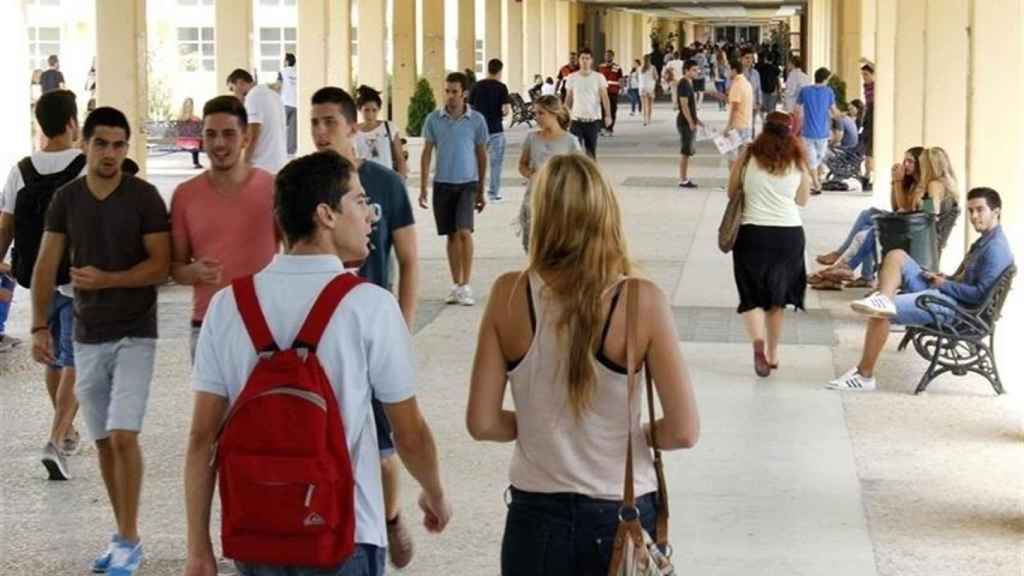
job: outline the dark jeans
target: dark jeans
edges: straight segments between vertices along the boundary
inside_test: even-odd
[[[354,553],[339,567],[327,569],[257,565],[248,565],[238,562],[234,562],[241,576],[381,576],[385,575],[386,557],[386,549],[366,544],[357,544]]]
[[[631,114],[634,114],[640,107],[640,100],[639,89],[635,88],[630,88],[628,91],[628,95],[631,107]]]
[[[584,121],[579,121],[573,120],[570,131],[574,135],[579,139],[586,152],[592,159],[596,159],[596,154],[597,142],[601,128],[603,124],[602,120]]]
[[[526,492],[509,488],[510,499],[501,553],[502,576],[606,576],[613,551],[614,537],[619,521],[620,502],[593,499],[579,494],[543,494]],[[642,525],[653,537],[656,517],[656,495],[651,493],[636,499]]]
[[[614,132],[614,128],[616,123],[617,118],[618,100],[618,94],[613,95],[609,94],[610,111],[611,119],[611,123],[607,130],[610,132]]]

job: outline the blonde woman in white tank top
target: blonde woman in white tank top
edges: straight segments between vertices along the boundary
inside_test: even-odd
[[[619,208],[613,191],[593,161],[580,154],[553,156],[542,168],[531,185],[531,238],[528,270],[503,274],[495,283],[481,325],[474,364],[467,414],[468,430],[475,440],[516,443],[510,470],[509,508],[502,548],[502,575],[527,575],[606,574],[623,491],[624,448],[627,443],[626,306],[619,293],[632,269],[626,252]],[[656,423],[658,446],[666,450],[692,447],[698,439],[699,423],[691,382],[680,349],[670,305],[659,288],[647,280],[637,282],[639,295],[638,351],[652,371],[665,417]],[[641,425],[642,394],[637,394],[631,407],[637,504],[644,527],[654,534],[656,481],[650,452],[647,424]],[[505,390],[510,383],[515,411],[503,409]]]

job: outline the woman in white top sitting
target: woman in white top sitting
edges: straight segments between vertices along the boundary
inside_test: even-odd
[[[792,132],[790,115],[780,112],[768,114],[763,132],[746,150],[733,168],[729,181],[728,194],[731,199],[742,190],[744,201],[742,224],[732,253],[735,280],[740,300],[737,312],[742,314],[747,332],[753,343],[755,373],[764,378],[778,367],[778,345],[783,326],[783,311],[786,306],[803,309],[806,284],[806,274],[804,258],[805,239],[799,207],[806,205],[810,194],[810,178],[802,145]]]
[[[367,86],[360,86],[356,91],[356,104],[364,121],[359,124],[355,138],[356,155],[361,159],[373,162],[398,172],[404,183],[408,174],[407,163],[402,150],[401,135],[389,122],[377,119],[382,107],[382,100],[379,92]]]
[[[641,424],[640,393],[627,409],[626,298],[620,298],[626,276],[632,273],[616,195],[596,164],[581,153],[550,157],[531,182],[531,240],[527,270],[506,273],[496,280],[480,328],[467,411],[467,428],[475,440],[516,443],[510,469],[509,503],[501,555],[502,576],[607,575],[623,491],[623,474],[628,433],[632,433],[638,511],[644,528],[654,535],[657,482],[650,450],[649,427]],[[672,312],[666,295],[651,281],[640,280],[632,284],[638,291],[637,356],[647,360],[665,416],[656,425],[657,443],[661,449],[689,448],[698,440],[699,424],[693,389],[680,349]],[[502,408],[507,385],[511,387],[515,410]]]

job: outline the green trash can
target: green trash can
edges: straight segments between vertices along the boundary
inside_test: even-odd
[[[930,213],[920,211],[909,213],[888,213],[876,215],[874,219],[879,249],[881,250],[880,264],[888,252],[895,249],[901,249],[908,253],[922,268],[932,271],[938,271],[939,264],[938,247],[938,238],[934,216]]]

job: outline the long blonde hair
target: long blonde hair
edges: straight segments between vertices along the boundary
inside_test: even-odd
[[[194,103],[191,97],[186,97],[183,101],[178,117],[178,121],[190,121],[194,116]]]
[[[599,345],[601,327],[605,318],[602,299],[606,291],[620,276],[630,274],[632,270],[625,242],[620,209],[614,190],[594,161],[581,154],[555,155],[547,161],[531,184],[531,225],[528,272],[551,272],[549,288],[563,309],[557,324],[560,336],[569,346],[568,369],[569,399],[574,412],[578,418],[589,408],[594,394],[596,378],[595,353]]]
[[[934,199],[936,204],[936,210],[947,197],[951,197],[954,201],[958,201],[959,191],[959,185],[947,153],[942,147],[932,147],[927,150],[927,156],[930,172],[929,176],[931,181],[938,181],[942,184],[944,189],[942,198]]]
[[[553,95],[545,95],[538,98],[534,103],[534,105],[555,117],[562,130],[569,130],[571,119],[569,111],[558,97]]]

